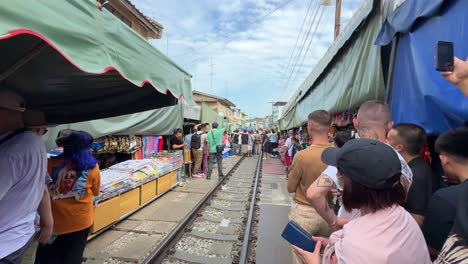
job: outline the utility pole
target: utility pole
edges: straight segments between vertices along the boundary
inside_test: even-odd
[[[213,75],[214,75],[213,71],[213,67],[214,65],[212,61],[212,57],[210,57],[210,69],[211,67],[210,76],[210,86],[212,91],[213,87]]]
[[[340,33],[340,29],[341,13],[341,0],[336,0],[335,18],[335,34],[334,39],[336,40]]]

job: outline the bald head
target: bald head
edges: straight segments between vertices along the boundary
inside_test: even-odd
[[[388,106],[385,102],[377,100],[371,100],[373,101],[368,101],[362,104],[358,112],[357,118],[361,124],[365,124],[375,126],[379,126],[386,127],[391,121],[391,114],[390,110]]]
[[[374,138],[380,140],[385,140],[385,134],[392,128],[393,124],[391,118],[391,114],[390,110],[388,106],[385,102],[378,100],[373,100],[363,103],[360,107],[357,116],[357,120],[355,120],[354,125],[358,130],[360,136],[368,138],[367,133],[372,130],[372,136],[369,138]]]

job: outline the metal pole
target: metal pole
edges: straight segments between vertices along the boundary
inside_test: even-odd
[[[336,0],[335,20],[335,37],[334,39],[336,40],[340,33],[340,29],[341,11],[341,0]]]

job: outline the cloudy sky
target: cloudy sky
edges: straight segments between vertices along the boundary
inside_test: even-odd
[[[334,21],[334,6],[321,6],[317,0],[131,0],[144,14],[163,24],[164,28],[163,39],[150,41],[151,43],[193,75],[192,84],[194,90],[213,94],[228,98],[251,117],[263,117],[271,113],[271,101],[287,101],[324,53],[333,41]],[[346,23],[362,4],[363,0],[342,0],[342,26]]]

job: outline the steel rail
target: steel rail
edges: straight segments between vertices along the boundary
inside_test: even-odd
[[[207,201],[209,201],[212,197],[233,172],[240,164],[244,158],[243,156],[229,171],[222,180],[221,180],[206,194],[203,197],[197,205],[190,211],[188,215],[184,217],[168,235],[161,241],[156,249],[152,251],[148,257],[144,260],[143,264],[147,264],[160,263],[169,255],[169,251],[173,248],[185,232],[185,229],[191,225],[205,206]]]
[[[258,160],[255,178],[255,181],[252,193],[251,200],[248,217],[244,234],[239,262],[241,264],[247,263],[249,254],[250,245],[250,241],[253,221],[255,217],[254,211],[255,207],[257,193],[258,189],[258,185],[263,158],[263,152],[259,156],[259,160]]]

